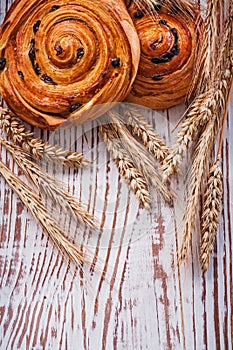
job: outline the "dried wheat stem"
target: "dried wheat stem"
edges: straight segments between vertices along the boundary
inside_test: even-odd
[[[60,205],[63,210],[70,211],[74,217],[83,223],[91,228],[96,229],[97,225],[95,220],[93,216],[83,209],[80,203],[72,196],[64,190],[64,185],[58,182],[53,178],[43,171],[38,165],[27,159],[24,153],[15,145],[7,141],[0,137],[0,142],[12,156],[24,173],[35,185],[42,193],[50,197],[53,201],[53,205]]]
[[[13,190],[17,193],[19,197],[24,204],[32,214],[42,227],[48,234],[50,238],[53,242],[60,252],[65,253],[69,259],[75,263],[81,268],[84,262],[89,264],[88,258],[85,258],[82,251],[73,244],[65,237],[59,225],[51,218],[41,200],[39,196],[34,193],[30,187],[29,187],[11,172],[11,170],[5,166],[0,159],[0,173]]]
[[[71,167],[79,167],[88,165],[89,163],[84,157],[82,153],[68,151],[56,146],[53,146],[39,138],[33,138],[33,133],[26,129],[23,123],[22,123],[7,109],[0,107],[0,129],[3,129],[7,136],[16,144],[21,147],[25,151],[32,155],[36,159],[42,159]]]
[[[141,114],[138,109],[132,106],[127,106],[124,111],[124,117],[127,121],[127,125],[131,127],[132,134],[138,136],[142,141],[145,146],[155,157],[161,164],[169,154],[169,150],[159,135],[155,133],[153,127],[146,120]]]
[[[206,190],[204,195],[203,208],[201,219],[201,232],[200,255],[200,260],[202,269],[204,273],[207,271],[210,261],[211,256],[214,251],[214,246],[219,225],[221,202],[223,190],[222,187],[222,173],[219,156],[210,169],[207,181],[207,185]]]
[[[163,182],[160,174],[154,163],[154,161],[150,159],[150,156],[146,149],[133,137],[123,122],[121,116],[117,113],[112,110],[107,113],[108,117],[109,123],[111,123],[117,134],[124,146],[130,153],[132,158],[139,169],[148,179],[153,187],[163,200],[171,205],[173,201],[173,197],[171,193],[168,189]]]
[[[121,175],[125,180],[131,187],[136,197],[143,207],[150,211],[150,206],[151,200],[149,192],[149,186],[147,180],[143,174],[138,170],[132,159],[130,154],[123,146],[114,129],[109,124],[105,124],[99,123],[99,129],[107,148],[116,164]]]

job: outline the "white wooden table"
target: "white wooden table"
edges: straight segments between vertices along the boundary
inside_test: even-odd
[[[167,208],[155,198],[151,214],[140,208],[132,193],[121,179],[97,131],[95,122],[64,132],[47,133],[36,130],[36,134],[67,147],[83,151],[92,164],[89,168],[74,172],[69,169],[53,168],[47,164],[45,168],[50,172],[55,170],[55,176],[68,184],[69,188],[100,221],[102,229],[98,232],[91,232],[83,227],[70,227],[69,236],[88,247],[98,261],[99,270],[93,273],[86,265],[84,268],[85,276],[63,259],[19,200],[1,177],[0,182],[0,349],[54,350],[107,349],[231,349],[233,334],[233,237],[231,233],[233,224],[233,105],[232,103],[225,135],[223,154],[224,193],[221,220],[215,253],[205,279],[203,278],[198,261],[198,244],[194,242],[190,259],[186,266],[177,267],[177,257],[182,236],[182,213],[184,206],[184,178],[173,182],[178,198],[174,209]],[[175,139],[171,131],[186,106],[179,106],[168,111],[146,113],[148,118],[169,144]],[[17,167],[3,150],[0,157],[18,174]],[[2,19],[11,1],[2,0],[0,6]],[[103,270],[107,270],[107,278],[104,278]]]

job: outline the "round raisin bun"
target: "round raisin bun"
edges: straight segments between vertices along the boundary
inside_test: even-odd
[[[140,8],[132,0],[128,5],[128,11],[133,21],[139,37],[141,48],[141,57],[137,76],[127,101],[154,109],[160,110],[169,108],[185,101],[190,92],[194,71],[195,59],[201,37],[201,20],[196,9],[191,13],[187,10],[186,14],[171,8],[156,5],[154,10],[146,8]]]
[[[122,101],[129,93],[137,72],[140,56],[140,46],[137,34],[132,21],[127,11],[124,1],[106,0],[97,1],[89,0],[63,0],[59,1],[35,0],[16,0],[8,12],[0,30],[0,91],[9,108],[20,118],[37,127],[48,129],[54,129],[66,121],[68,125],[79,124],[97,118],[111,107],[112,103]]]

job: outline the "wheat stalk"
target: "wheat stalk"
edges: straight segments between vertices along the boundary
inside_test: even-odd
[[[226,104],[225,112],[221,124],[221,131],[219,139],[219,144],[217,153],[217,157],[215,162],[210,169],[208,176],[206,188],[203,203],[203,207],[201,217],[201,232],[200,253],[201,268],[205,274],[207,270],[210,262],[211,255],[213,254],[216,237],[219,225],[220,215],[221,206],[220,205],[222,198],[223,193],[222,182],[222,171],[220,165],[220,160],[222,151],[225,126],[227,121],[228,111],[227,107],[229,104],[233,87],[233,77],[232,77],[227,99]]]
[[[210,156],[213,146],[215,140],[221,126],[221,133],[219,141],[219,145],[217,159],[220,159],[223,141],[223,135],[227,118],[227,112],[233,86],[233,78],[231,75],[230,84],[225,98],[224,109],[224,115],[222,115],[222,110],[218,108],[216,109],[216,113],[212,115],[212,119],[209,120],[202,133],[194,154],[191,172],[191,177],[189,189],[188,191],[189,195],[186,206],[186,209],[183,217],[184,227],[183,239],[178,261],[181,263],[187,258],[193,230],[198,231],[197,222],[199,218],[199,206],[202,189],[206,182]],[[206,193],[209,193],[210,189],[208,189],[208,182],[206,188]],[[207,231],[207,226],[204,227]],[[206,205],[204,200],[204,207]]]
[[[161,163],[163,162],[165,158],[169,156],[169,150],[159,135],[155,133],[153,128],[141,114],[138,109],[132,106],[127,106],[124,110],[124,117],[127,121],[127,125],[131,127],[131,131],[133,135],[135,135],[141,139],[144,145],[149,151],[150,153],[154,155],[157,160]]]
[[[12,173],[10,169],[0,160],[0,173],[13,190],[16,192],[21,200],[31,213],[35,219],[39,222],[42,227],[48,234],[50,238],[59,251],[66,254],[68,258],[82,268],[83,263],[90,263],[88,258],[84,256],[81,250],[81,245],[79,249],[73,244],[65,237],[61,228],[50,216],[47,211],[39,196],[34,193],[33,190]]]
[[[0,107],[0,127],[10,139],[24,150],[32,155],[34,159],[43,159],[49,161],[76,168],[90,164],[84,157],[82,153],[68,151],[56,146],[53,146],[39,138],[34,138],[33,133],[26,129],[23,123],[22,123],[7,109]]]
[[[193,81],[196,91],[196,95],[200,94],[207,91],[212,84],[215,77],[216,63],[216,57],[218,56],[220,39],[222,27],[223,8],[223,4],[222,0],[208,0],[207,5],[206,12],[204,20],[204,30],[202,38],[202,44],[199,49],[197,55],[196,59],[195,76]]]
[[[162,168],[165,180],[179,170],[180,165],[188,148],[190,143],[196,140],[199,136],[202,130],[214,114],[221,114],[216,109],[224,108],[226,100],[226,95],[230,82],[228,70],[222,72],[215,77],[217,67],[216,62],[218,62],[217,58],[219,47],[219,36],[221,29],[221,22],[219,19],[219,15],[223,10],[221,0],[208,0],[207,5],[205,21],[204,38],[201,48],[197,57],[197,62],[195,71],[197,73],[192,84],[196,86],[197,96],[189,107],[185,114],[186,118],[183,122],[177,136],[177,143],[172,147],[171,154],[164,160]],[[225,37],[228,41],[230,36],[229,29],[231,26],[226,28]],[[226,45],[223,43],[221,47],[225,49]],[[218,58],[222,60],[224,53]],[[232,64],[230,69],[232,72]]]
[[[218,18],[218,13],[223,13],[222,5],[218,5],[218,1],[209,0],[207,8],[206,23],[205,27],[206,33],[205,40],[202,47],[203,55],[202,66],[203,64],[200,80],[200,84],[199,93],[190,106],[185,114],[186,118],[183,122],[177,136],[177,142],[172,148],[171,153],[164,161],[162,168],[165,180],[174,173],[177,172],[187,150],[191,142],[195,141],[208,121],[212,118],[214,114],[221,118],[222,112],[226,107],[226,100],[230,89],[233,71],[233,52],[232,48],[233,26],[233,15],[232,4],[229,2],[228,16],[226,20],[224,33],[222,39],[221,45],[219,50],[219,42],[218,35],[221,29],[221,25]]]
[[[120,174],[131,187],[136,197],[143,207],[150,211],[150,206],[151,200],[149,192],[149,187],[148,182],[144,175],[140,172],[132,159],[130,154],[123,146],[118,136],[115,131],[110,124],[99,123],[99,129],[107,148],[111,155],[118,168]]]
[[[188,196],[186,204],[186,208],[183,217],[184,228],[182,242],[178,260],[180,264],[187,259],[191,242],[192,234],[194,231],[198,232],[199,205],[201,192],[203,187],[203,183],[205,183],[206,175],[208,171],[209,160],[212,149],[212,145],[216,135],[214,131],[215,127],[215,119],[209,121],[203,132],[196,148],[191,169],[190,180],[188,188]]]
[[[230,0],[228,4],[228,8],[227,11],[228,15],[224,26],[225,29],[224,34],[222,38],[222,43],[220,47],[216,70],[218,75],[221,76],[227,67],[229,70],[233,65],[233,4],[231,0]]]
[[[191,142],[195,141],[199,136],[203,127],[205,127],[206,123],[212,119],[214,115],[218,116],[218,121],[220,122],[223,110],[228,108],[227,100],[229,92],[231,89],[231,85],[233,73],[233,50],[228,51],[228,55],[226,58],[227,52],[225,49],[225,69],[221,69],[221,76],[216,87],[198,96],[191,105],[187,113],[187,117],[183,122],[177,136],[177,141],[173,146],[169,155],[164,159],[162,168],[165,180],[173,174],[178,171],[188,148]],[[229,31],[227,29],[226,36],[228,35]]]
[[[50,197],[55,205],[59,204],[64,210],[69,210],[76,219],[83,223],[91,228],[96,229],[97,227],[94,217],[82,208],[81,204],[72,196],[64,190],[64,185],[58,182],[53,178],[43,171],[38,165],[27,159],[27,157],[22,150],[15,145],[7,141],[0,137],[0,142],[6,149],[17,163],[24,173],[34,184],[42,193]]]
[[[213,254],[215,242],[219,224],[221,203],[222,195],[223,191],[222,186],[222,171],[220,165],[220,161],[219,156],[210,169],[207,181],[207,187],[204,196],[204,201],[202,214],[201,219],[201,232],[200,255],[200,260],[202,269],[204,273],[207,271],[210,261],[211,255]]]
[[[139,8],[152,11],[159,10],[161,6],[162,6],[168,10],[173,11],[176,13],[179,12],[186,16],[191,14],[194,18],[196,11],[195,13],[196,2],[191,0],[134,0],[134,2],[138,7]]]
[[[129,152],[132,158],[142,174],[147,177],[147,178],[153,187],[157,192],[163,200],[171,205],[173,201],[173,197],[171,193],[162,181],[161,176],[153,161],[150,159],[149,154],[145,148],[133,137],[125,125],[123,121],[121,116],[115,111],[111,110],[111,111],[107,113],[108,117],[108,123],[111,123],[121,141],[124,146]]]
[[[201,135],[200,142],[199,140],[193,160],[190,185],[188,190],[189,196],[187,201],[186,208],[183,218],[184,226],[183,240],[179,256],[179,263],[183,262],[187,258],[193,230],[198,231],[197,222],[199,218],[199,206],[202,189],[206,182],[209,163],[210,155],[221,124],[222,130],[219,143],[218,158],[220,158],[223,140],[224,127],[227,119],[227,109],[230,99],[233,84],[233,80],[231,80],[231,86],[229,89],[225,105],[225,112],[222,118],[222,113],[219,115],[213,115],[211,120],[209,121]],[[210,192],[207,182],[206,193]],[[204,226],[207,233],[208,226]],[[204,270],[207,265],[202,265]],[[220,207],[217,208],[220,212]],[[219,194],[219,201],[220,199],[220,192]],[[220,214],[218,213],[217,219]],[[206,205],[204,201],[204,207]]]
[[[198,1],[192,0],[165,0],[165,6],[172,12],[177,13],[175,14],[179,13],[183,16],[190,18],[191,17],[197,20],[198,20],[197,15],[197,11]]]

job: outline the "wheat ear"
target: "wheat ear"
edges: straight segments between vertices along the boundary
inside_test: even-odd
[[[145,118],[142,115],[138,109],[132,106],[127,105],[124,109],[123,114],[128,126],[130,126],[132,134],[137,136],[143,142],[144,146],[148,149],[150,153],[152,153],[161,164],[169,154],[169,150],[159,135],[155,133],[153,126],[149,124]]]
[[[29,160],[25,154],[15,145],[7,141],[0,137],[0,142],[6,149],[17,163],[24,173],[36,186],[40,192],[48,196],[53,200],[53,204],[55,205],[59,204],[63,210],[69,210],[76,219],[93,229],[97,229],[96,221],[93,216],[83,209],[80,203],[72,196],[64,190],[64,185],[58,182],[53,178],[46,173],[36,164]]]
[[[89,259],[84,256],[80,245],[80,249],[70,242],[64,235],[59,225],[51,218],[46,209],[39,196],[34,193],[33,190],[13,174],[11,170],[0,160],[0,173],[13,190],[17,193],[19,197],[24,204],[47,233],[54,244],[60,252],[65,253],[68,258],[75,263],[81,268],[84,262],[90,264]]]
[[[145,177],[139,170],[132,159],[130,154],[123,146],[118,136],[115,131],[112,127],[111,124],[99,123],[99,129],[107,148],[111,155],[115,163],[118,168],[120,174],[131,187],[136,197],[140,203],[145,209],[150,210],[150,206],[151,200],[149,192],[149,187],[147,179]]]
[[[175,144],[171,147],[170,152],[167,157],[163,160],[162,169],[165,181],[172,175],[177,172],[179,172],[179,169],[185,155],[190,144],[198,138],[200,134],[202,129],[206,124],[211,117],[213,113],[216,103],[212,96],[211,91],[198,96],[191,105],[188,109],[186,119],[182,123],[177,135],[177,140]]]
[[[111,123],[122,143],[131,155],[132,158],[142,174],[146,177],[156,191],[163,200],[171,205],[173,202],[173,196],[165,185],[162,180],[161,175],[155,165],[153,160],[150,158],[149,154],[143,145],[142,145],[133,137],[124,123],[121,117],[116,111],[112,110],[107,113],[108,119],[108,123]]]
[[[49,161],[76,168],[88,165],[89,163],[84,157],[82,153],[68,151],[56,146],[53,146],[39,138],[34,138],[33,133],[26,129],[23,123],[22,123],[7,109],[0,107],[0,127],[11,140],[17,145],[21,147],[25,151],[31,154],[34,159],[44,159],[45,161]]]
[[[204,196],[204,201],[202,214],[201,219],[201,231],[200,254],[200,261],[202,269],[204,273],[207,271],[210,261],[211,256],[214,251],[214,246],[218,229],[220,216],[221,202],[223,192],[222,185],[222,172],[220,164],[220,160],[218,157],[217,159],[210,169],[207,181],[207,187]]]

